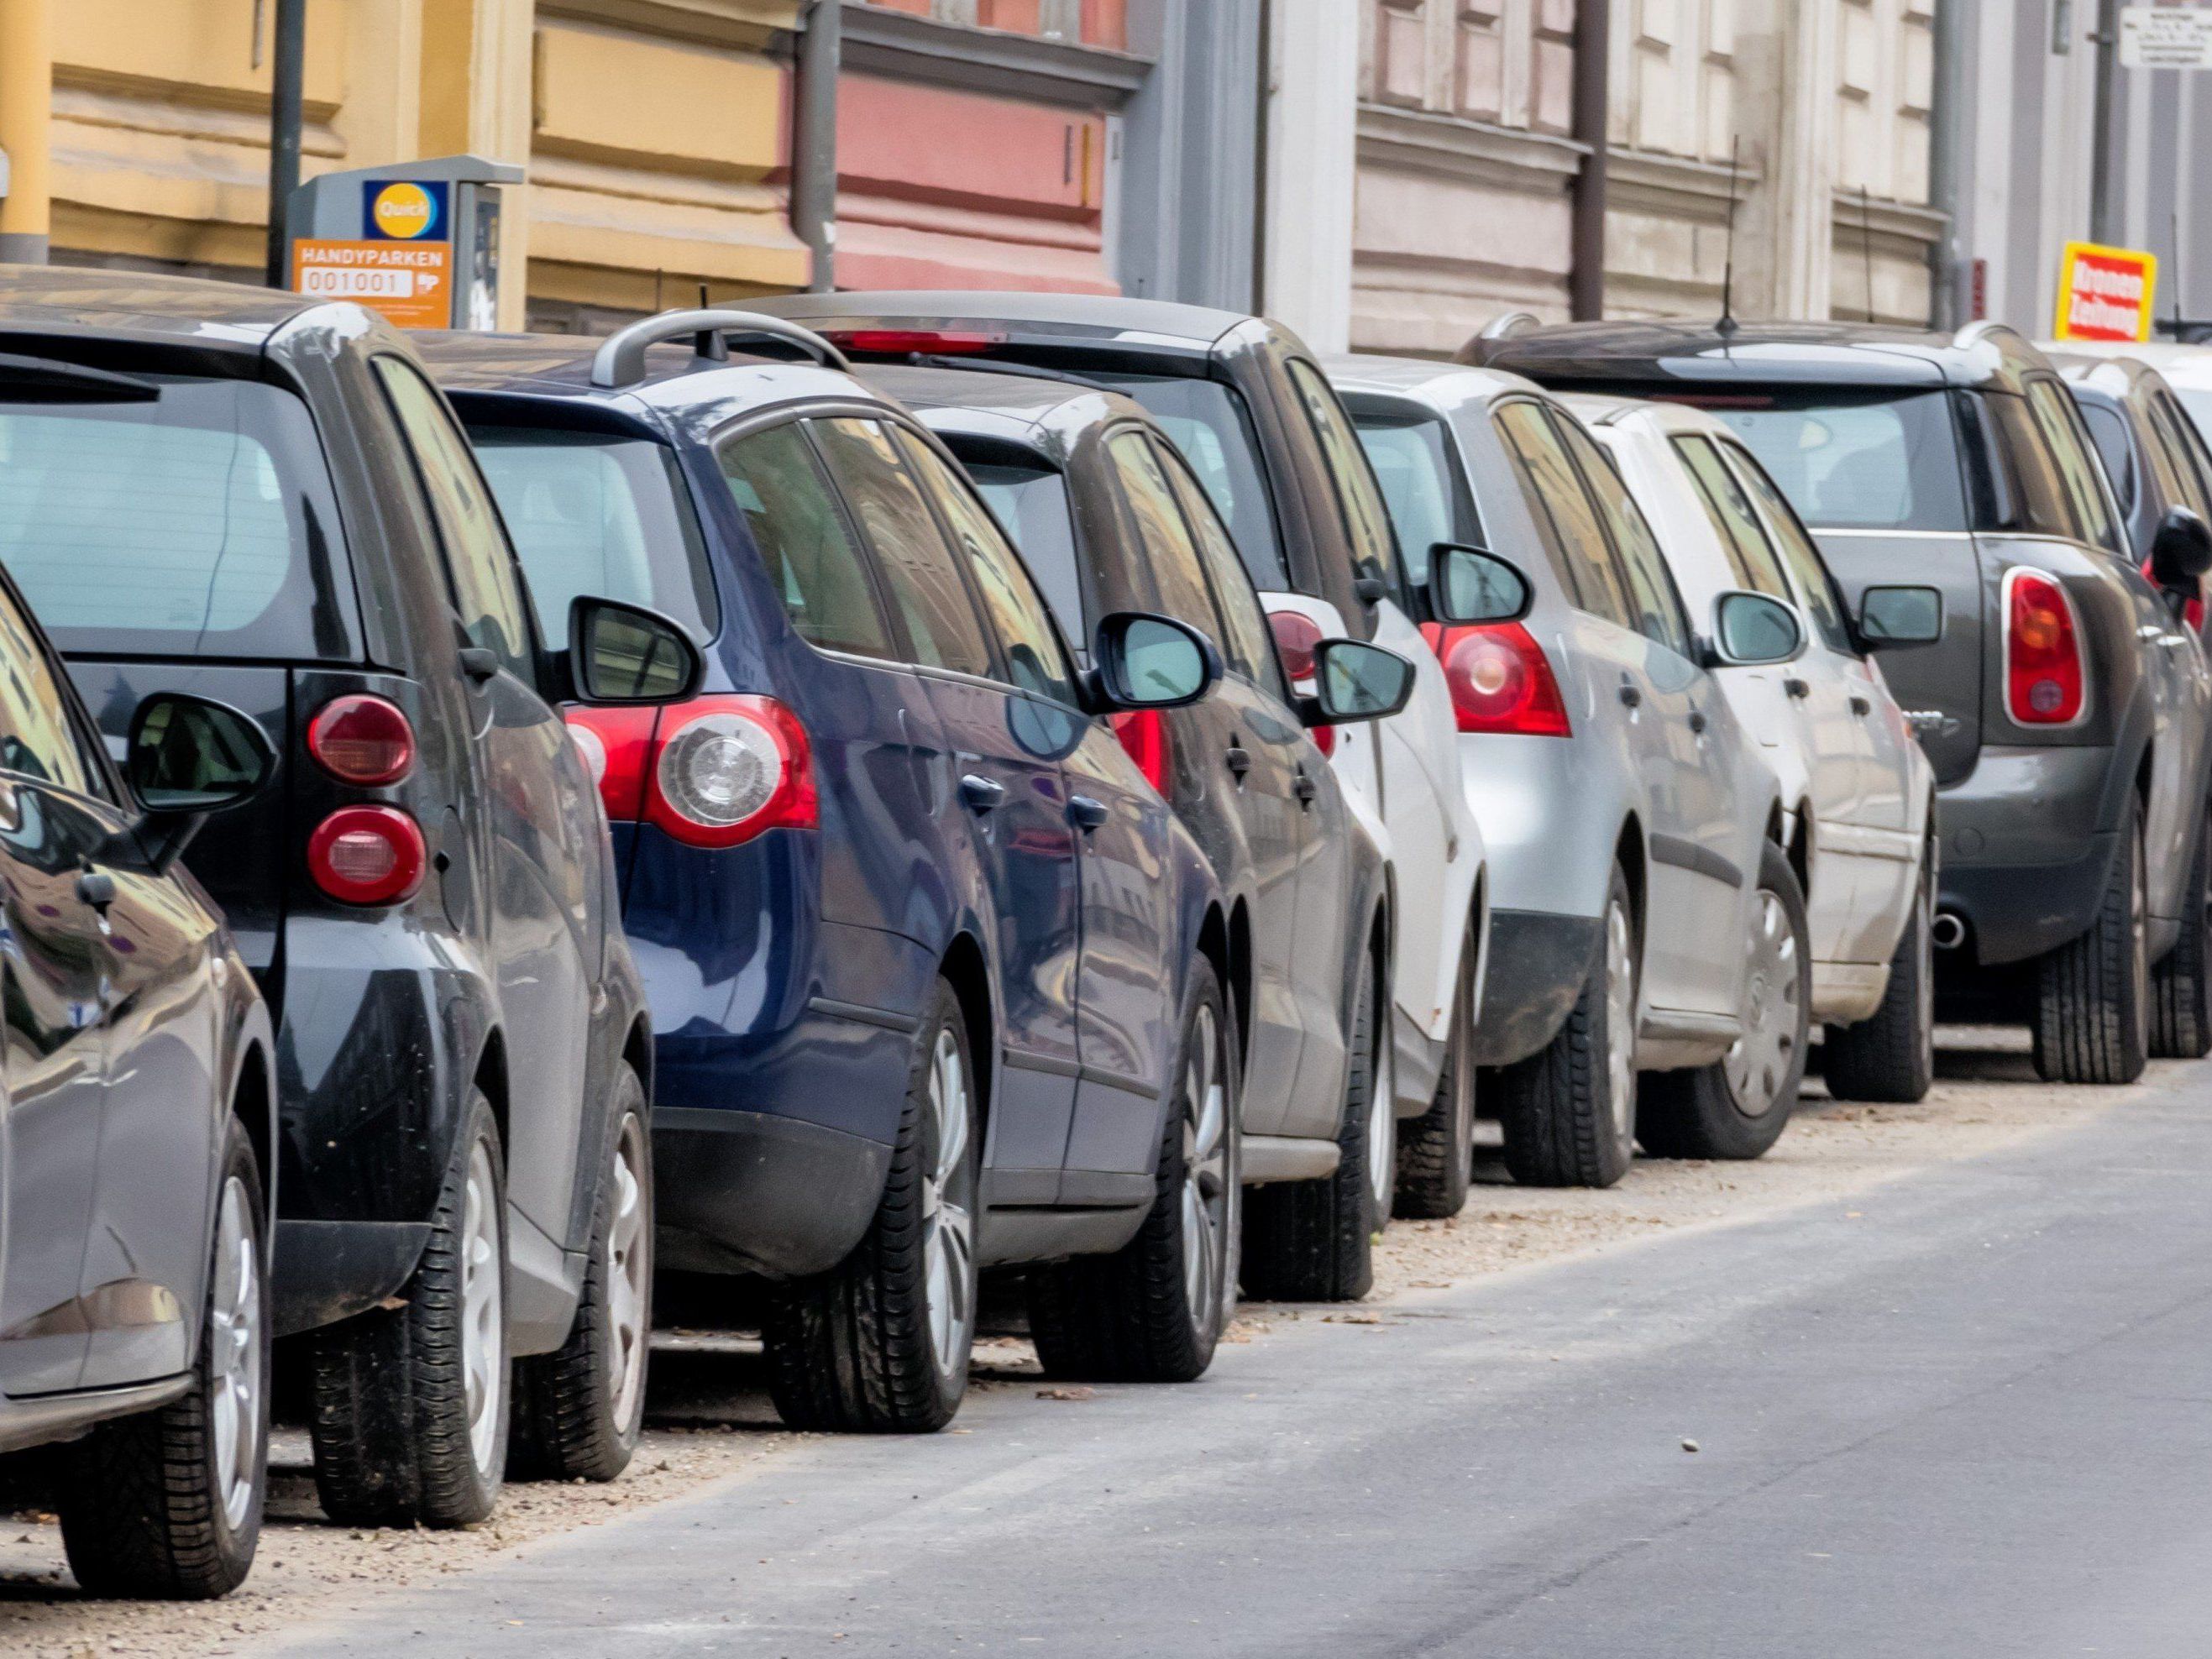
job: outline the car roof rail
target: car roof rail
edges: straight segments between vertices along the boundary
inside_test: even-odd
[[[597,387],[611,389],[635,385],[645,379],[649,348],[688,336],[695,337],[697,358],[712,362],[727,362],[732,339],[766,341],[793,348],[825,368],[848,372],[851,367],[842,353],[823,336],[785,319],[733,309],[685,309],[664,312],[622,328],[599,345],[592,363],[591,383]]]
[[[1543,325],[1541,319],[1528,310],[1516,310],[1502,313],[1493,319],[1468,340],[1456,355],[1456,361],[1463,364],[1480,366],[1486,361],[1489,345],[1519,335],[1540,329]]]

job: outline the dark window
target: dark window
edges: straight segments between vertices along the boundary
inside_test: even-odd
[[[1087,642],[1092,620],[1085,597],[1068,489],[1064,474],[1051,467],[970,462],[966,469],[985,502],[1010,532],[1023,559],[1073,641]]]
[[[432,506],[448,574],[453,605],[471,644],[492,653],[507,671],[532,682],[531,637],[514,557],[492,497],[465,441],[435,392],[412,366],[393,356],[374,358]]]
[[[2081,411],[2089,433],[2124,514],[2133,512],[2138,488],[2133,445],[2127,419],[2120,410],[2101,404],[2083,405]]]
[[[1217,640],[1223,630],[1210,595],[1198,552],[1165,476],[1144,434],[1126,429],[1111,437],[1108,447],[1122,495],[1145,553],[1144,563],[1158,609]]]
[[[1851,653],[1853,650],[1846,611],[1824,561],[1794,509],[1750,453],[1730,444],[1719,447],[1742,482],[1765,509],[1765,520],[1774,544],[1789,570],[1824,642],[1835,652]]]
[[[1230,529],[1239,555],[1258,586],[1280,592],[1290,588],[1282,560],[1273,510],[1259,458],[1258,442],[1243,398],[1237,390],[1217,381],[1176,377],[1097,374],[1088,377],[1126,393],[1139,403],[1189,463]]]
[[[1718,535],[1737,586],[1787,599],[1789,589],[1755,511],[1739,481],[1730,473],[1709,439],[1684,435],[1673,439],[1674,447],[1692,476],[1702,506]]]
[[[1692,652],[1690,626],[1656,536],[1613,460],[1571,417],[1554,411],[1553,418],[1589,483],[1626,574],[1632,611],[1632,626],[1650,641],[1689,657]]]
[[[1747,393],[1756,407],[1716,406],[1712,411],[1736,432],[1808,524],[1820,528],[1963,531],[1968,527],[1954,422],[1947,393],[1931,392],[1898,396],[1836,396],[1793,392]]]
[[[909,462],[949,524],[955,543],[969,561],[969,571],[1000,646],[1011,682],[1020,689],[1073,706],[1078,699],[1059,635],[1034,581],[994,521],[955,471],[925,442],[902,431],[896,434]]]
[[[2160,393],[2153,400],[2152,408],[2172,456],[2179,490],[2179,501],[2212,520],[2212,452],[2209,452],[2191,418],[2170,393]]]
[[[1348,415],[1320,371],[1309,362],[1293,357],[1287,368],[1324,453],[1358,573],[1396,586],[1396,551],[1391,520]]]
[[[1176,456],[1162,456],[1162,463],[1194,535],[1225,630],[1221,643],[1230,665],[1258,685],[1287,699],[1288,690],[1261,601],[1248,573],[1242,568],[1225,529],[1200,487]]]
[[[955,559],[914,477],[902,463],[889,430],[874,420],[841,418],[809,422],[820,441],[830,471],[855,513],[907,635],[915,662],[986,678],[995,673],[988,634]]]
[[[328,472],[311,415],[301,399],[273,386],[242,381],[155,378],[156,399],[115,403],[14,402],[0,380],[0,556],[60,649],[94,654],[210,655],[296,659],[353,656],[353,601]]]
[[[1480,544],[1483,538],[1479,518],[1459,477],[1449,427],[1440,418],[1370,415],[1354,410],[1352,419],[1394,523],[1410,582],[1418,587],[1426,582],[1431,550],[1438,541]]]
[[[2021,534],[2039,534],[2074,538],[2080,533],[2071,503],[2044,426],[2033,416],[2025,400],[2017,395],[1991,392],[1979,397],[1979,407],[1989,433],[1993,471],[1999,487],[1990,528]]]
[[[79,793],[106,798],[107,793],[103,770],[70,717],[67,701],[55,669],[33,629],[5,589],[0,589],[0,771],[50,783]]]
[[[818,648],[872,658],[891,658],[896,654],[866,561],[804,433],[796,423],[778,426],[724,443],[717,451],[718,462],[733,501],[743,516],[767,574],[796,633]]]
[[[704,641],[717,631],[716,600],[702,538],[675,455],[667,447],[641,439],[553,429],[471,424],[470,437],[526,571],[542,635],[552,641],[566,640],[571,602],[579,596],[610,597],[658,610],[684,625],[695,639]]]
[[[2086,539],[2114,553],[2123,552],[2097,465],[2081,425],[2080,413],[2070,396],[2056,381],[2038,378],[2029,383],[2028,396],[2032,410],[2048,439]]]
[[[1632,626],[1631,605],[1620,574],[1613,562],[1594,502],[1578,478],[1577,470],[1542,407],[1529,401],[1516,400],[1498,405],[1494,416],[1499,432],[1520,465],[1532,498],[1531,508],[1541,525],[1548,526],[1578,595],[1579,607],[1626,627]]]

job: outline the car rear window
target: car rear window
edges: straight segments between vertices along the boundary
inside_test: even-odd
[[[620,435],[472,422],[469,434],[527,576],[541,633],[547,641],[565,641],[571,601],[586,594],[648,606],[677,620],[701,643],[713,637],[719,623],[715,592],[700,528],[674,454],[664,444]]]
[[[1221,382],[1187,378],[1093,373],[1085,377],[1127,393],[1143,406],[1188,461],[1226,524],[1246,568],[1261,590],[1285,591],[1290,586],[1283,563],[1273,511],[1258,457],[1258,441],[1241,394]]]
[[[1969,527],[1955,432],[1948,393],[1930,392],[1897,397],[1775,393],[1714,398],[1712,410],[1735,431],[1808,524],[1816,529],[1963,531]]]
[[[1069,496],[1064,475],[1050,467],[966,462],[968,473],[984,501],[1009,534],[1069,639],[1086,649],[1090,621],[1084,601]]]
[[[0,556],[60,649],[82,653],[342,659],[356,655],[356,605],[343,562],[342,532],[319,442],[307,406],[288,391],[256,382],[148,376],[154,398],[82,402],[14,395],[18,389],[0,381]]]

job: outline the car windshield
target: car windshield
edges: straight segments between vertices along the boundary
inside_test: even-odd
[[[1277,538],[1275,518],[1258,459],[1258,441],[1240,393],[1218,381],[1176,377],[1093,373],[1085,377],[1127,393],[1141,404],[1187,459],[1226,524],[1249,573],[1260,589],[1280,591],[1289,586]]]
[[[470,434],[526,574],[541,632],[549,641],[567,640],[570,603],[581,595],[617,599],[654,609],[680,623],[701,643],[714,636],[717,618],[714,592],[699,527],[672,451],[653,441],[611,434],[472,423]]]
[[[1480,543],[1481,536],[1471,507],[1455,508],[1456,489],[1448,431],[1442,419],[1372,415],[1354,408],[1352,418],[1395,526],[1409,579],[1417,586],[1426,581],[1430,552],[1437,542]]]
[[[1954,428],[1947,392],[1931,392],[1901,396],[1853,397],[1775,393],[1713,399],[1712,410],[1742,438],[1807,524],[1816,529],[1962,531],[1969,527]]]
[[[356,656],[355,607],[331,485],[312,417],[295,395],[252,381],[140,377],[155,393],[114,401],[58,401],[48,389],[30,398],[0,381],[0,556],[60,649],[83,653],[344,659]]]
[[[1050,468],[970,463],[966,469],[989,507],[1009,534],[1070,641],[1087,641],[1090,620],[1084,605],[1069,497],[1064,475]]]

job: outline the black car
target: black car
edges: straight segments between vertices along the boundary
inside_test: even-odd
[[[1227,672],[1212,697],[1178,709],[1117,716],[1121,740],[1204,848],[1230,907],[1234,955],[1249,962],[1236,1014],[1244,1053],[1243,1144],[1247,1162],[1303,1159],[1358,1191],[1372,1163],[1391,1163],[1397,1123],[1388,1104],[1374,1100],[1378,1042],[1388,1040],[1376,997],[1387,973],[1383,860],[1305,726],[1319,715],[1300,702],[1285,676],[1261,604],[1217,513],[1189,465],[1132,398],[1068,379],[914,367],[864,370],[864,379],[913,408],[961,460],[1010,532],[1072,638],[1083,639],[1099,616],[1129,609],[1172,615],[1218,642]],[[1351,1297],[1370,1287],[1371,1231],[1273,1226],[1264,1198],[1243,1244],[1246,1283],[1267,1287],[1287,1279]],[[1394,712],[1411,690],[1412,665],[1377,647],[1343,639],[1316,648],[1394,693],[1372,713]],[[1465,1154],[1433,1171],[1458,1208],[1467,1186]]]
[[[158,692],[134,708],[118,769],[13,584],[0,577],[0,976],[5,986],[4,1106],[0,1106],[0,1452],[71,1440],[50,1477],[69,1559],[80,1585],[93,1595],[214,1597],[242,1581],[255,1554],[266,1484],[269,1204],[275,1188],[274,1044],[268,1012],[214,902],[176,860],[210,813],[240,805],[264,787],[276,759],[258,726],[240,713],[188,696]],[[0,399],[14,395],[21,367],[0,364]]]
[[[511,1358],[523,1355],[510,1415],[520,1464],[535,1472],[608,1478],[626,1461],[641,1408],[650,1170],[646,1119],[653,1056],[642,993],[620,927],[609,841],[593,782],[555,705],[580,692],[646,701],[686,693],[699,659],[672,624],[622,606],[579,602],[565,651],[542,641],[498,515],[457,424],[402,337],[356,307],[185,279],[14,268],[0,281],[0,557],[49,630],[108,741],[126,740],[136,708],[161,690],[210,696],[252,717],[280,758],[277,786],[215,813],[187,863],[225,909],[274,1017],[277,1215],[272,1274],[279,1363],[310,1401],[316,1480],[325,1510],[345,1521],[466,1524],[489,1511],[508,1458]],[[651,685],[623,678],[658,645]]]
[[[1881,666],[1935,768],[1942,852],[1936,940],[1939,1002],[1952,1017],[2025,1020],[2033,1029],[2037,1070],[2051,1080],[2121,1083],[2139,1075],[2148,1055],[2202,1053],[2212,962],[2176,942],[2202,927],[2208,743],[2205,660],[2176,626],[2172,600],[2194,591],[2212,553],[2200,523],[2159,538],[2147,578],[2073,397],[2050,362],[2012,329],[1979,322],[1953,336],[1851,325],[1591,324],[1542,328],[1524,315],[1492,324],[1461,355],[1555,386],[1687,402],[1709,409],[1738,432],[1806,523],[1859,617],[1870,588],[1932,583],[1943,597],[1941,639],[1883,655]]]

